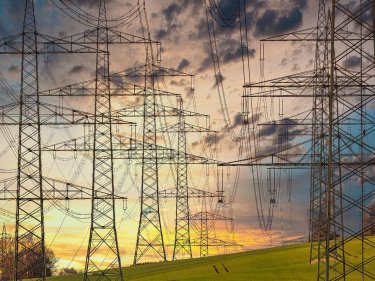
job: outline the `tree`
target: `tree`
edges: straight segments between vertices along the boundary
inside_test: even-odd
[[[10,280],[13,278],[14,266],[14,247],[15,243],[14,239],[3,231],[3,232],[0,238],[0,271],[0,279],[1,281]]]
[[[14,275],[15,253],[15,238],[6,233],[5,227],[1,237],[0,235],[0,281],[4,281],[13,280]],[[49,249],[46,249],[46,255],[45,259],[46,267],[46,275],[47,277],[51,276],[54,271],[56,267],[57,260],[53,251]],[[28,278],[39,277],[40,273],[40,268],[36,267],[28,272]],[[26,264],[36,258],[34,254],[30,252],[23,257]],[[33,243],[31,238],[27,239],[27,238],[23,242],[24,244],[29,243]]]
[[[62,275],[70,275],[79,273],[77,271],[77,269],[76,271],[73,267],[71,268],[64,268],[60,271],[59,275],[61,276]]]

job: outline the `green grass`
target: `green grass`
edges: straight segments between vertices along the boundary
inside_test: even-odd
[[[124,268],[124,272],[125,280],[130,281],[200,281],[204,280],[227,281],[292,281],[315,280],[316,268],[316,264],[309,265],[309,244],[303,244],[301,245],[293,245],[245,252],[234,254],[215,256],[212,257],[161,263],[154,263],[128,267]],[[82,281],[82,275],[73,275],[71,276],[54,277],[47,279],[51,281]],[[359,243],[353,242],[347,247],[352,248],[353,252],[359,247]],[[351,260],[359,263],[358,256],[352,255]],[[361,280],[355,275],[351,275],[350,280]],[[368,265],[375,274],[375,265]],[[368,252],[368,256],[374,256],[375,252]],[[220,273],[216,273],[214,266],[215,266]],[[227,268],[228,272],[224,269]]]

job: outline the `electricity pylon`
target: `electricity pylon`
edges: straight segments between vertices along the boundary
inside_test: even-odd
[[[168,133],[177,133],[178,137],[178,143],[176,165],[176,210],[175,231],[175,235],[173,255],[173,260],[185,258],[192,258],[190,227],[189,191],[188,180],[188,170],[187,170],[189,162],[188,155],[186,149],[187,133],[196,132],[201,132],[208,133],[213,131],[208,128],[197,125],[190,124],[186,122],[186,115],[183,106],[183,102],[180,98],[180,105],[177,111],[177,117],[178,121],[177,124],[173,124],[164,128],[159,129],[158,131]],[[199,113],[194,115],[199,116]]]
[[[324,0],[319,2],[318,28],[311,28],[280,35],[262,40],[265,41],[315,42],[317,47],[315,59],[315,69],[270,80],[244,86],[261,89],[258,93],[251,93],[245,98],[312,98],[312,119],[299,120],[296,124],[311,127],[311,139],[291,146],[291,149],[311,143],[311,152],[279,158],[282,162],[276,163],[272,159],[279,157],[282,152],[246,159],[232,165],[278,166],[280,168],[311,168],[311,208],[310,221],[311,261],[317,260],[318,268],[317,280],[375,279],[375,275],[371,272],[375,259],[372,253],[375,246],[365,234],[373,226],[373,222],[365,224],[364,219],[366,215],[374,215],[368,206],[374,199],[374,179],[370,175],[374,165],[374,146],[371,140],[374,136],[373,109],[373,99],[375,83],[374,44],[374,32],[375,14],[371,13],[375,8],[375,1],[359,1],[351,3],[344,0],[332,0],[330,6],[325,6]],[[354,216],[359,219],[352,221]]]
[[[39,280],[45,280],[45,247],[42,184],[41,138],[40,132],[39,99],[38,93],[39,89],[37,48],[36,27],[34,11],[34,0],[26,0],[23,28],[22,48],[21,90],[20,103],[20,118],[18,148],[17,202],[16,223],[16,241],[15,280],[20,280],[26,278],[35,277]],[[41,274],[38,276],[29,276],[30,269],[35,269]],[[31,199],[23,199],[26,197],[31,197]]]
[[[146,254],[150,252],[156,256],[158,260],[166,261],[166,254],[160,216],[159,193],[159,180],[158,156],[155,150],[149,148],[156,145],[156,122],[155,113],[156,96],[154,91],[156,86],[154,72],[155,61],[152,44],[145,44],[146,61],[145,66],[145,73],[144,80],[145,84],[143,106],[143,151],[141,188],[141,207],[134,260],[134,264],[139,263]],[[149,39],[151,39],[149,29],[146,13],[145,11],[146,29]],[[144,31],[142,22],[142,30]],[[140,19],[142,20],[141,12]]]
[[[238,244],[224,241],[222,240],[213,238],[209,235],[213,230],[217,222],[222,221],[231,222],[233,225],[233,218],[228,217],[218,214],[218,208],[213,212],[207,210],[207,198],[213,198],[210,196],[201,196],[201,211],[191,215],[190,219],[194,224],[199,236],[198,238],[191,241],[191,246],[199,246],[200,253],[200,257],[207,257],[209,254],[209,246],[239,246]],[[222,194],[218,194],[218,198],[222,200]]]
[[[43,183],[48,185],[48,179],[44,178],[42,174],[41,143],[41,126],[49,124],[82,124],[88,119],[94,119],[89,115],[76,110],[71,110],[63,114],[57,112],[59,107],[41,103],[39,93],[38,64],[38,54],[67,53],[97,53],[97,49],[89,47],[85,40],[80,37],[65,39],[57,39],[37,32],[33,0],[26,0],[23,27],[23,32],[0,40],[0,54],[22,54],[20,103],[3,106],[2,117],[1,125],[19,125],[18,150],[18,161],[17,188],[16,192],[8,188],[4,191],[6,201],[16,199],[17,206],[16,215],[16,229],[15,238],[16,242],[15,253],[15,280],[21,280],[27,278],[36,278],[36,280],[44,280],[46,271],[45,257],[44,217],[43,202],[46,194],[44,190]],[[48,199],[58,199],[63,192],[53,193],[57,190],[51,185],[53,192]],[[67,188],[65,192],[70,196],[65,196],[64,200],[83,192],[71,192]],[[11,113],[19,107],[19,115]],[[20,117],[17,121],[15,116]]]
[[[177,189],[176,205],[175,237],[173,255],[173,260],[177,260],[180,256],[184,257],[185,255],[189,258],[192,258],[192,253],[190,239],[190,222],[189,195],[187,175],[187,163],[185,158],[186,150],[186,132],[185,119],[182,111],[183,107],[183,103],[181,99],[180,104],[180,109],[178,113],[178,145],[176,191]]]
[[[87,253],[85,269],[84,280],[100,280],[111,277],[111,280],[123,280],[116,225],[115,219],[114,180],[113,161],[112,138],[111,98],[110,93],[109,70],[109,54],[108,41],[109,43],[105,0],[100,0],[97,30],[97,57],[96,55],[95,114],[93,156],[91,224],[88,249]],[[97,193],[103,191],[112,195],[108,197],[97,196]],[[106,253],[104,263],[102,259],[103,253]]]
[[[329,28],[326,9],[326,0],[320,0],[318,8],[317,37],[315,55],[315,81],[313,89],[313,95],[312,132],[312,150],[311,161],[313,164],[311,168],[310,207],[310,227],[309,231],[310,243],[310,263],[320,260],[324,251],[321,249],[319,241],[325,240],[325,232],[324,227],[325,221],[324,217],[326,212],[326,196],[328,171],[327,166],[322,166],[318,163],[327,163],[328,147],[328,118],[327,114],[328,110],[328,87],[324,87],[329,84],[328,63],[328,48]]]

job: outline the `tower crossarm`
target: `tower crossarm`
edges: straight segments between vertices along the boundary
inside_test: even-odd
[[[105,52],[105,50],[97,50],[97,37],[98,29],[94,29],[61,38],[57,38],[52,36],[39,33],[36,33],[37,50],[37,54],[48,54],[71,53],[90,53]],[[126,33],[111,29],[108,29],[108,42],[104,43],[113,44],[140,44],[151,43],[160,45],[160,42],[143,38],[138,36]],[[0,39],[0,54],[22,54],[22,33],[20,33]]]
[[[164,67],[159,65],[153,65],[153,71],[155,77],[189,77],[193,78],[195,76],[175,69],[169,68]],[[115,77],[119,76],[120,77],[144,77],[145,73],[146,65],[143,65],[127,69],[123,72],[120,72],[113,76]]]
[[[274,41],[279,42],[283,41],[286,42],[313,42],[326,41],[326,38],[318,37],[318,28],[327,28],[324,26],[321,27],[314,27],[308,28],[279,35],[261,39],[262,42],[270,42]],[[359,32],[355,32],[346,30],[339,30],[337,34],[339,36],[343,39],[349,41],[356,41],[361,40],[361,36],[362,36]],[[338,40],[340,39],[335,39]]]
[[[110,27],[107,27],[106,30],[107,31],[106,38],[103,38],[100,43],[105,44],[154,44],[160,45],[161,42],[135,35],[119,31]],[[58,40],[63,40],[68,42],[72,42],[76,44],[87,45],[93,45],[96,47],[97,44],[98,32],[101,33],[101,27],[96,28],[72,35],[67,36]]]
[[[39,123],[34,120],[24,120],[22,124],[36,125],[40,124],[41,125],[55,126],[60,125],[75,125],[79,124],[86,125],[92,125],[95,123],[94,114],[75,109],[60,106],[51,104],[44,103],[40,103],[40,111],[39,115],[40,119]],[[4,105],[5,106],[0,106],[0,125],[20,125],[19,112],[19,104],[15,103]],[[113,124],[130,125],[135,125],[135,122],[130,122],[121,117],[111,117],[111,121]],[[103,116],[103,122],[109,122],[108,117]]]
[[[69,39],[57,38],[51,36],[38,33],[35,34],[36,38],[36,52],[33,50],[23,52],[22,48],[23,38],[23,33],[12,35],[2,39],[0,39],[0,54],[50,54],[73,53],[97,53],[96,47],[82,44]]]
[[[209,212],[205,211],[207,212],[200,212],[190,215],[190,220],[195,221],[193,220],[199,221],[203,218],[208,221],[233,221],[233,218],[220,215],[213,212]]]
[[[209,128],[187,123],[185,123],[184,132],[190,132],[188,133],[196,132],[207,133],[216,132],[214,131],[213,131]],[[179,132],[179,124],[177,123],[175,124],[169,125],[165,127],[160,128],[156,131],[161,132],[172,132],[176,133]]]
[[[221,196],[216,193],[214,193],[200,189],[193,188],[189,187],[188,190],[189,198],[204,198],[202,197],[209,198],[216,198]],[[177,196],[177,192],[176,188],[170,188],[172,189],[167,189],[159,191],[159,197],[162,198],[170,198],[175,199]]]
[[[126,137],[117,135],[112,136],[114,140],[112,149],[114,154],[113,159],[123,160],[127,159],[132,160],[142,160],[143,142],[131,137]],[[93,134],[61,142],[48,145],[42,147],[41,150],[45,152],[49,152],[55,154],[59,152],[67,152],[78,153],[76,152],[86,153],[93,150]],[[159,145],[155,145],[151,143],[146,143],[147,148],[156,152],[159,160],[158,164],[175,164],[179,152],[177,150]],[[213,159],[188,153],[182,153],[186,159],[187,164],[209,164],[216,165],[224,162]],[[152,160],[151,158],[144,157],[145,161]]]
[[[221,239],[213,238],[208,238],[208,242],[207,246],[212,246],[221,247],[219,246],[228,247],[243,247],[243,245],[235,242],[222,240]],[[191,246],[201,246],[201,242],[199,238],[195,238],[191,240]]]
[[[144,114],[143,109],[143,104],[131,107],[123,108],[119,110],[113,111],[112,114],[113,116],[130,117],[143,117]],[[177,117],[179,109],[171,106],[166,106],[162,104],[158,103],[159,104],[155,104],[155,116],[158,117]],[[185,110],[182,113],[184,117],[200,117],[204,118],[209,119],[209,115],[203,114],[196,112]],[[209,124],[208,120],[206,123]],[[160,132],[160,129],[157,131]]]
[[[319,93],[314,93],[310,90],[314,87],[318,86],[322,88],[329,88],[329,82],[326,78],[326,74],[312,70],[275,78],[264,81],[264,82],[245,84],[243,88],[251,88],[255,89],[251,94],[247,94],[242,97],[249,97],[247,98],[256,97],[273,97],[271,98],[280,97],[319,97]],[[357,73],[347,70],[338,75],[334,83],[335,87],[358,87],[358,82],[355,78]],[[373,96],[372,88],[375,87],[375,82],[371,74],[364,74],[362,83],[369,91],[362,94],[362,97]],[[360,97],[361,95],[359,92],[350,92],[346,93],[339,93],[343,97]]]
[[[91,188],[60,180],[46,177],[43,177],[42,181],[43,183],[43,200],[92,200],[92,192]],[[16,184],[17,180],[16,176],[11,178],[5,179],[0,182],[2,186],[0,190],[0,201],[6,201],[13,200],[17,199],[17,191]],[[102,191],[98,191],[93,197],[100,198],[110,198],[111,194]],[[37,199],[39,195],[31,194],[22,197],[22,200],[33,200]],[[126,200],[127,198],[123,196],[115,195],[115,200]]]
[[[63,97],[72,96],[76,97],[85,96],[95,96],[95,79],[88,80],[72,84],[39,92],[39,97]],[[110,75],[110,86],[111,96],[133,96],[135,97],[144,96],[145,87],[140,85],[130,83],[123,81],[122,77],[115,73]],[[158,89],[155,89],[150,95],[167,96],[178,97],[181,95],[174,93]]]

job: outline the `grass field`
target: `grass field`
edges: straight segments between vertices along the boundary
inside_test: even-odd
[[[177,261],[173,262],[146,264],[124,268],[125,280],[130,281],[201,281],[205,280],[240,281],[294,281],[315,280],[316,268],[316,264],[309,265],[309,244],[303,244],[301,245],[293,245],[239,253],[233,254]],[[47,279],[51,281],[82,281],[82,275],[75,275],[71,276],[54,277]],[[349,245],[353,250],[360,247],[354,242]],[[351,276],[348,280],[359,280],[355,275]],[[375,265],[368,265],[375,274]],[[368,252],[367,256],[375,256],[374,252]],[[354,255],[351,259],[355,259],[359,257]]]

